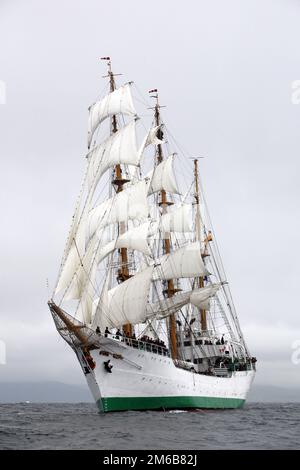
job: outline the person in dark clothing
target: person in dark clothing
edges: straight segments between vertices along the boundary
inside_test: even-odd
[[[97,334],[101,335],[101,332],[99,326],[97,326],[96,331]]]
[[[110,360],[106,361],[104,361],[104,366],[107,372],[112,373],[112,371],[113,365],[110,364]]]
[[[121,335],[122,337],[122,334],[120,330],[118,329],[116,333],[116,337],[118,340]]]
[[[108,327],[106,327],[105,332],[105,336],[106,338],[108,334],[111,334],[109,330],[108,331]]]
[[[221,342],[222,346],[223,345],[225,344],[224,335],[222,335]]]

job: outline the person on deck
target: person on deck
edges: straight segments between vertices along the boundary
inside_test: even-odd
[[[99,327],[100,326],[97,326],[96,331],[97,334],[100,335],[101,335],[101,331]]]
[[[104,366],[107,372],[112,373],[112,371],[113,365],[110,364],[110,360],[104,362]]]
[[[106,327],[105,332],[105,336],[106,338],[108,334],[112,334],[111,333],[108,329],[108,327]]]

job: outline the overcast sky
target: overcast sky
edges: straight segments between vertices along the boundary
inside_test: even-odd
[[[150,88],[158,87],[165,108],[164,118],[172,132],[189,155],[204,155],[201,165],[208,202],[242,327],[252,353],[259,358],[256,383],[289,387],[300,386],[300,366],[291,361],[293,342],[300,340],[299,289],[299,231],[300,227],[299,146],[300,104],[293,104],[292,83],[300,78],[300,2],[296,0],[150,0],[116,0],[112,2],[97,0],[0,0],[0,119],[1,191],[0,296],[1,307],[0,338],[7,346],[7,365],[0,365],[0,381],[58,380],[73,383],[84,383],[84,379],[74,354],[58,335],[47,307],[46,277],[54,284],[83,171],[86,147],[87,109],[104,87],[105,66],[98,59],[104,55],[112,56],[115,72],[122,72],[124,81],[133,80],[145,96]]]

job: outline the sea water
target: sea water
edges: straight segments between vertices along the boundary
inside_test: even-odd
[[[106,414],[99,414],[94,404],[87,403],[71,404],[26,404],[0,404],[0,449],[7,449],[155,449],[160,450],[188,449],[300,449],[300,403],[265,404],[247,403],[243,409],[231,410],[197,410],[185,412],[167,411],[157,411],[137,412],[131,411]]]

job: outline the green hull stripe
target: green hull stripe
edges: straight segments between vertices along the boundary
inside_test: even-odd
[[[98,401],[98,406],[100,410],[106,412],[113,411],[136,410],[163,409],[197,408],[223,409],[230,408],[241,408],[244,404],[245,400],[241,399],[216,397],[179,396],[172,396],[170,397],[116,397],[104,398]]]

